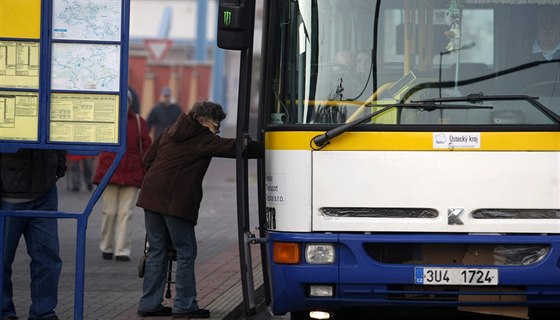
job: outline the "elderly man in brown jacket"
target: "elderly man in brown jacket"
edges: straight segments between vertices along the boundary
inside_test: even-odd
[[[195,104],[188,114],[181,114],[175,123],[163,132],[144,156],[143,163],[147,170],[137,204],[145,210],[145,223],[149,245],[143,287],[143,294],[139,303],[138,314],[142,316],[166,316],[173,315],[173,318],[207,318],[211,315],[208,310],[199,308],[196,299],[196,288],[194,266],[197,250],[194,228],[197,223],[199,209],[202,196],[202,182],[212,157],[235,157],[235,139],[223,138],[217,135],[221,121],[226,117],[220,105],[212,102],[201,102]],[[177,250],[176,292],[173,308],[162,306],[167,262],[167,250],[172,245]]]

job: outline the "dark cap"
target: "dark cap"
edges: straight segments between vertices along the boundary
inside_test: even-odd
[[[161,94],[164,96],[171,96],[171,89],[168,87],[163,87],[162,90]]]

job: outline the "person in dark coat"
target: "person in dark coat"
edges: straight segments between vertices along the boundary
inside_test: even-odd
[[[181,114],[175,123],[163,132],[144,156],[143,162],[147,172],[142,186],[137,205],[145,209],[145,223],[148,241],[148,249],[142,296],[139,303],[138,314],[142,316],[167,316],[171,315],[175,318],[208,318],[210,314],[209,310],[199,308],[196,298],[197,296],[194,267],[197,250],[195,232],[202,195],[202,181],[213,156],[235,158],[235,139],[223,138],[217,135],[221,122],[226,116],[220,105],[212,102],[199,102],[194,105],[188,114]],[[176,292],[173,308],[162,306],[167,264],[167,253],[170,246],[174,247],[177,253]]]
[[[116,261],[130,261],[132,241],[129,225],[133,215],[134,205],[137,199],[139,190],[144,176],[144,170],[142,164],[142,156],[151,145],[151,139],[148,132],[146,121],[131,109],[134,97],[129,90],[128,95],[127,129],[126,142],[126,151],[104,191],[102,197],[103,202],[102,207],[103,216],[101,228],[100,247],[103,259],[112,260],[114,255]],[[116,153],[104,152],[99,155],[99,161],[93,183],[99,184],[116,158]]]
[[[55,309],[57,305],[58,283],[62,265],[59,253],[58,220],[54,218],[26,217],[7,216],[5,224],[3,265],[4,269],[3,277],[1,319],[17,319],[15,306],[13,302],[12,265],[21,236],[24,236],[28,254],[31,258],[30,268],[31,274],[31,283],[30,287],[31,303],[28,314],[28,319],[57,320]],[[47,150],[21,149],[14,153],[0,153],[0,173],[1,177],[0,210],[6,211],[27,210],[58,211],[58,195],[56,183],[66,173],[66,151],[58,150]]]
[[[183,112],[180,106],[172,102],[171,98],[171,89],[168,87],[163,87],[160,97],[160,102],[155,106],[153,108],[149,114],[147,120],[148,128],[151,133],[153,130],[153,136],[154,140],[168,127],[174,123],[179,115]]]

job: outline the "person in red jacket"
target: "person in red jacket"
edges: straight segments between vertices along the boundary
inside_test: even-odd
[[[129,90],[128,95],[128,104],[126,146],[126,151],[102,195],[102,208],[103,216],[101,229],[100,248],[104,259],[110,260],[115,256],[116,261],[130,261],[131,247],[131,237],[129,225],[145,172],[142,166],[142,157],[151,145],[151,140],[145,120],[133,111],[130,107],[133,101],[133,96]],[[97,185],[105,175],[117,155],[111,152],[104,152],[99,155],[98,165],[93,182]]]

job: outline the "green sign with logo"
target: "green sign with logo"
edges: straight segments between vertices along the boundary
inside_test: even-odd
[[[231,22],[232,12],[230,11],[224,11],[223,16],[223,21],[225,26],[230,26]]]

